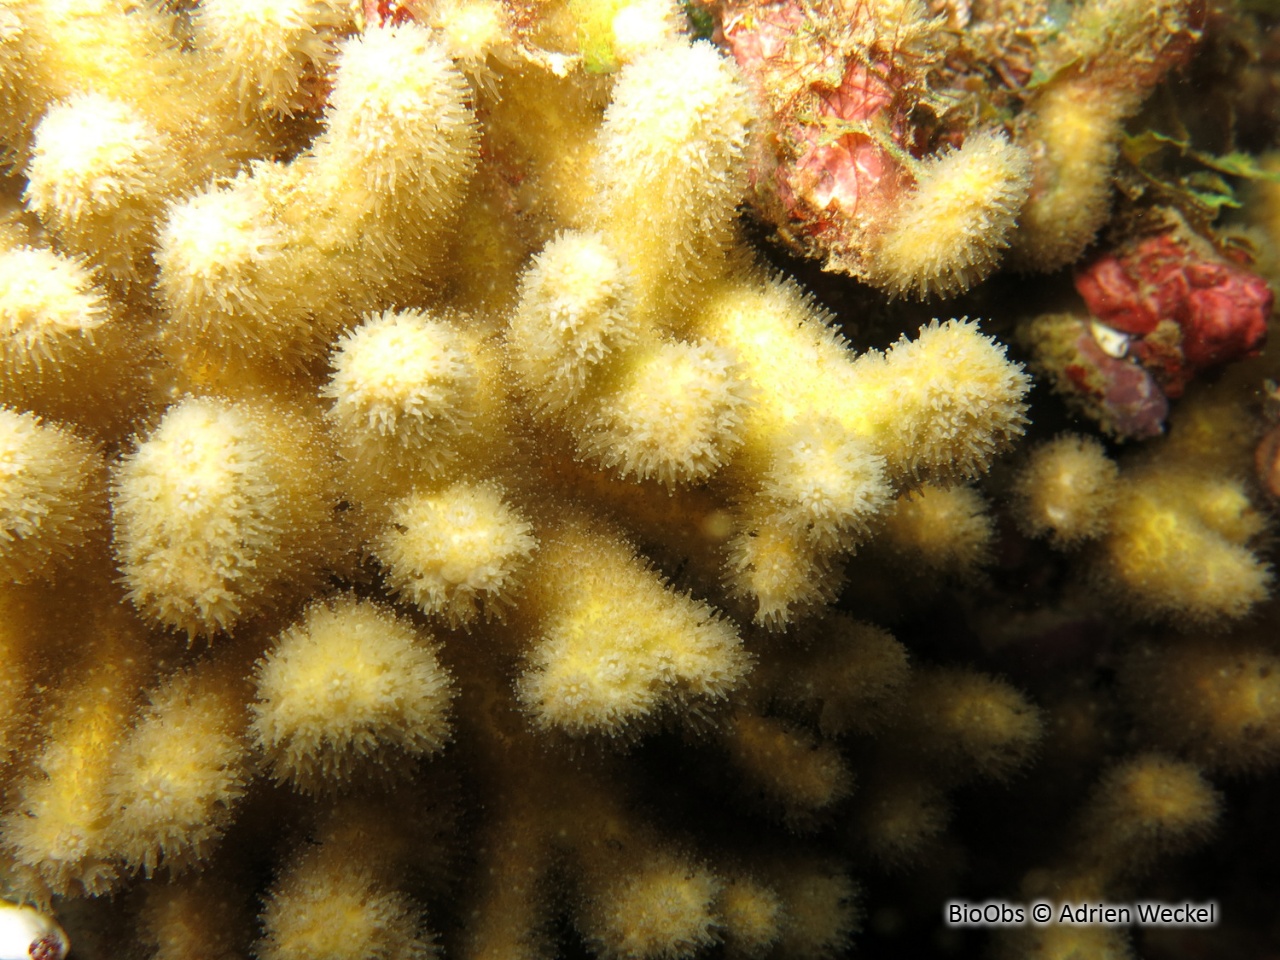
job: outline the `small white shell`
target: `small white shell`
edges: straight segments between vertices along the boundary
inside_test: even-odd
[[[1130,341],[1130,337],[1123,332],[1106,325],[1093,318],[1090,323],[1092,336],[1104,353],[1113,358],[1120,359],[1127,355]]]
[[[64,960],[70,948],[69,939],[60,926],[50,917],[29,906],[0,900],[0,960]]]

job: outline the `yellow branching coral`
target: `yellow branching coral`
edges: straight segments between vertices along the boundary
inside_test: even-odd
[[[393,506],[389,525],[374,543],[374,553],[386,568],[387,585],[425,613],[443,616],[452,627],[500,616],[519,593],[538,542],[528,519],[507,501],[502,488],[492,483],[477,484],[460,481],[440,490],[415,490]]]
[[[1201,639],[1185,639],[1159,649],[1147,644],[1131,652],[1122,665],[1121,678],[1140,724],[1153,742],[1191,758],[1208,769],[1247,770],[1270,764],[1280,748],[1274,718],[1280,708],[1280,658],[1260,645],[1218,642],[1208,643]]]
[[[522,278],[520,302],[510,325],[507,344],[510,362],[542,411],[573,434],[580,454],[626,478],[653,479],[668,485],[705,480],[729,462],[742,442],[741,424],[749,394],[732,350],[707,341],[683,342],[663,338],[637,312],[630,275],[604,240],[595,234],[563,233],[546,246]]]
[[[987,506],[980,494],[969,486],[946,488],[929,485],[901,497],[886,517],[881,537],[876,546],[895,555],[904,568],[958,577],[970,577],[978,571],[991,552],[994,530]]]
[[[13,866],[13,883],[29,899],[44,901],[51,895],[96,894],[108,891],[124,871],[116,856],[113,822],[118,808],[112,791],[116,752],[128,735],[131,715],[155,669],[155,654],[144,629],[125,607],[107,606],[95,591],[81,617],[79,629],[86,631],[75,657],[76,681],[61,686],[59,709],[44,741],[38,746],[32,763],[8,793],[3,821],[4,850]]]
[[[907,730],[915,730],[917,747],[968,774],[979,773],[989,776],[1006,776],[1023,764],[1042,736],[1042,722],[1039,710],[1006,682],[974,672],[955,669],[934,669],[917,673],[909,690],[903,723]]]
[[[601,395],[586,402],[582,424],[574,430],[582,453],[627,478],[654,479],[665,484],[705,480],[730,460],[742,440],[740,428],[747,395],[733,354],[715,344],[666,342],[628,352],[602,387]]]
[[[1026,374],[970,321],[932,322],[914,342],[903,338],[886,353],[871,352],[855,358],[804,295],[791,284],[748,275],[729,280],[710,296],[695,329],[710,339],[733,348],[754,394],[744,420],[744,461],[753,468],[739,507],[739,531],[729,546],[730,585],[738,595],[759,600],[756,621],[780,629],[800,612],[829,599],[838,581],[838,551],[859,545],[891,500],[893,485],[908,486],[929,478],[947,482],[980,475],[995,454],[1021,433],[1025,419]]]
[[[327,66],[336,58],[338,38],[354,26],[351,5],[335,0],[209,0],[195,9],[194,24],[202,45],[220,60],[222,68],[231,75],[236,102],[245,110],[256,109],[264,113],[290,115],[304,108],[310,95],[307,86],[319,82]]]
[[[629,278],[618,257],[598,234],[567,232],[561,234],[534,256],[520,283],[520,304],[508,325],[507,340],[509,354],[520,381],[529,388],[536,401],[555,413],[576,399],[596,375],[600,366],[634,341],[638,333]]]
[[[793,725],[773,717],[763,717],[739,710],[734,713],[722,738],[728,757],[749,784],[760,790],[768,800],[781,806],[788,823],[801,825],[812,815],[836,804],[852,791],[853,777],[834,745],[822,743]]]
[[[8,100],[4,123],[6,150],[23,162],[31,141],[31,128],[50,105],[78,93],[95,92],[107,98],[136,101],[166,130],[186,129],[189,134],[202,123],[194,114],[194,90],[208,75],[182,55],[175,40],[175,21],[171,12],[151,4],[140,7],[117,0],[76,0],[67,4],[34,0],[13,0],[4,5],[8,25],[3,38],[4,55],[0,62]],[[204,134],[228,136],[238,124],[216,122],[217,113],[210,112]],[[231,102],[215,93],[223,108]]]
[[[1065,909],[1106,899],[1130,887],[1136,877],[1153,864],[1197,843],[1213,830],[1221,814],[1222,799],[1195,766],[1157,753],[1143,753],[1109,764],[1095,783],[1070,829],[1069,850],[1055,867],[1033,871],[1024,878],[1023,889],[1029,896],[1056,904],[1050,922],[1002,932],[999,957],[1056,957],[1080,955],[1126,958],[1133,956],[1119,926],[1082,923]]]
[[[103,531],[105,475],[100,453],[87,441],[65,428],[42,422],[35,414],[22,414],[0,406],[0,573],[8,580],[19,582],[51,574],[56,564],[67,560]]]
[[[69,249],[84,257],[106,252],[103,265],[113,279],[132,282],[145,278],[152,268],[146,259],[154,240],[154,223],[171,189],[185,185],[186,175],[178,169],[184,160],[166,136],[131,104],[91,93],[74,96],[51,107],[37,127],[27,176],[26,197],[31,208]]]
[[[511,61],[514,57],[513,14],[497,0],[417,0],[412,2],[418,21],[438,31],[451,55],[473,83],[487,86],[494,81],[493,71],[488,62],[490,58]]]
[[[950,295],[969,289],[994,269],[1008,245],[1029,190],[1031,163],[1025,149],[994,133],[982,132],[970,136],[959,149],[934,156],[923,164],[915,184],[878,243],[871,268],[873,280],[884,289],[895,294]]]
[[[1170,436],[1140,453],[1114,463],[1097,441],[1066,434],[1038,446],[1012,481],[1014,518],[1028,535],[1048,537],[1055,548],[1076,548],[1086,540],[1092,543],[1080,553],[1088,564],[1088,579],[1122,609],[1139,618],[1188,626],[1218,625],[1245,617],[1267,598],[1274,575],[1259,549],[1269,525],[1244,478],[1255,437],[1242,417],[1243,403],[1239,396],[1190,395],[1175,416]]]
[[[1113,188],[1111,173],[1119,153],[1123,121],[1138,110],[1151,88],[1183,57],[1197,30],[1195,5],[1187,0],[1088,0],[1075,7],[1070,20],[1044,55],[1044,69],[1049,78],[1030,98],[1017,139],[1032,149],[1032,185],[1013,245],[1015,258],[1027,267],[1050,271],[1074,261],[1091,241],[1107,217]]]
[[[859,929],[861,917],[856,906],[857,885],[833,863],[813,857],[772,863],[766,874],[779,894],[784,918],[776,951],[780,956],[834,958],[847,949],[853,934]]]
[[[746,184],[747,139],[754,112],[749,92],[733,66],[707,43],[672,43],[641,56],[621,71],[601,129],[596,174],[599,185],[598,223],[611,244],[624,256],[635,282],[643,310],[661,323],[671,323],[699,284],[723,270],[735,230],[734,215]]]
[[[44,597],[30,588],[6,584],[0,595],[0,659],[6,666],[0,679],[0,762],[12,762],[14,752],[24,745],[36,715],[36,702],[41,683],[48,683],[48,666],[41,663],[35,651],[53,646],[48,620],[39,613]]]
[[[172,333],[234,354],[293,361],[315,354],[347,319],[334,313],[335,303],[366,310],[408,279],[407,274],[437,266],[441,230],[458,204],[474,164],[477,136],[463,78],[425,29],[408,26],[370,32],[344,45],[336,68],[338,79],[331,96],[326,129],[309,154],[288,164],[261,163],[229,184],[207,190],[170,209],[158,240],[159,288],[170,310]],[[343,284],[358,274],[363,281],[342,294]],[[399,86],[412,79],[410,92]]]
[[[539,636],[518,686],[519,696],[539,725],[576,734],[597,731],[615,735],[662,711],[689,701],[704,702],[724,699],[741,681],[749,665],[734,628],[706,604],[673,592],[618,539],[571,524],[554,541],[543,544],[538,569],[532,577],[523,609],[533,616],[533,628]]]
[[[891,477],[907,480],[929,478],[950,480],[973,477],[983,472],[991,457],[1019,436],[1025,422],[1027,375],[970,320],[926,324],[916,340],[901,339],[884,354],[873,352],[854,359],[819,311],[792,284],[748,279],[723,287],[709,304],[698,327],[705,336],[735,348],[746,375],[760,394],[747,425],[747,445],[764,441],[789,428],[801,411],[821,411],[886,459]]]
[[[58,909],[70,933],[114,956],[306,958],[549,960],[569,927],[582,949],[616,960],[840,958],[860,924],[858,871],[920,867],[946,882],[985,780],[1007,784],[1010,831],[1044,810],[1061,823],[1115,746],[1101,718],[1133,715],[1132,738],[1225,771],[1273,763],[1272,646],[1263,634],[1210,647],[1191,636],[1157,669],[1095,625],[1097,593],[1057,591],[1063,561],[1017,534],[1003,501],[978,487],[992,473],[1028,532],[1074,543],[1129,609],[1177,620],[1219,621],[1266,608],[1265,518],[1244,479],[1256,433],[1230,404],[1115,468],[1089,440],[1055,440],[1015,474],[997,463],[1027,428],[1029,377],[1001,343],[1005,286],[973,295],[991,320],[934,319],[900,300],[973,289],[1010,245],[1043,266],[1048,248],[1031,236],[1070,172],[1052,110],[1091,63],[1114,73],[1109,35],[1152,70],[1164,62],[1155,27],[1186,27],[1175,0],[1147,19],[1116,0],[1078,3],[1074,23],[1099,32],[1063,44],[1035,84],[1023,76],[1047,30],[1022,4],[927,5],[922,0],[756,5],[767,79],[791,83],[789,53],[821,34],[834,56],[795,75],[841,109],[799,153],[813,160],[842,150],[886,190],[861,196],[856,276],[815,283],[831,313],[752,238],[739,207],[762,188],[778,90],[757,88],[728,54],[739,10],[658,0],[369,0],[0,0],[0,436],[0,883],[5,895]],[[1218,809],[1211,786],[1182,760],[1140,757],[1107,776],[1075,822],[1099,887],[1203,835]],[[852,186],[816,159],[808,197]],[[1088,128],[1106,145],[1133,97]],[[1090,683],[1102,646],[1121,683]],[[1025,85],[986,101],[978,77]],[[862,619],[873,609],[899,617],[890,631]],[[1090,17],[1126,11],[1113,32]],[[1053,592],[1052,610],[1020,608]]]
[[[310,792],[348,784],[357,772],[401,766],[415,758],[440,751],[449,737],[450,680],[427,640],[409,622],[380,605],[342,597],[337,602],[312,604],[301,622],[285,630],[254,671],[257,699],[252,705],[251,736],[269,761],[274,776]]]
[[[1156,461],[1127,472],[1122,479],[1108,531],[1099,544],[1096,575],[1100,584],[1141,616],[1160,618],[1176,616],[1198,623],[1240,618],[1267,596],[1272,579],[1271,568],[1250,549],[1251,540],[1261,532],[1262,523],[1241,485],[1194,468],[1171,471]]]
[[[390,960],[427,960],[433,953],[421,906],[400,890],[374,866],[344,847],[321,847],[307,855],[302,855],[277,881],[268,897],[262,919],[264,935],[253,949],[262,960],[294,960],[305,956],[322,960],[355,960],[369,956],[371,946]]]
[[[731,957],[757,957],[765,955],[778,938],[784,921],[782,905],[779,897],[773,889],[746,874],[728,879],[720,892],[718,903],[723,925],[723,938],[727,955]]]
[[[131,329],[84,263],[46,249],[15,247],[0,252],[0,386],[0,398],[11,405],[95,428],[102,427],[129,405],[129,396],[135,389],[126,382],[127,356],[138,347],[137,331]]]
[[[243,177],[226,186],[206,188],[169,211],[159,233],[156,260],[160,270],[162,293],[174,314],[171,323],[192,325],[192,330],[201,330],[217,318],[221,336],[239,340],[254,333],[274,340],[291,331],[295,338],[303,336],[299,321],[287,327],[290,316],[270,317],[268,307],[287,296],[281,281],[274,278],[275,265],[286,256],[287,234],[271,220],[271,206],[261,187],[266,179],[265,172],[253,181]]]
[[[944,830],[952,814],[944,793],[937,785],[921,777],[894,771],[879,776],[865,788],[862,801],[862,812],[855,824],[855,831],[869,853],[890,868],[902,869],[917,861]]]
[[[1105,531],[1111,507],[1117,495],[1118,467],[1107,456],[1099,440],[1075,435],[1064,435],[1037,447],[1019,473],[1014,484],[1015,510],[1020,526],[1031,536],[1047,536],[1056,548],[1069,547],[1097,537]]]
[[[604,881],[583,912],[581,922],[584,932],[600,956],[620,960],[643,957],[681,958],[691,956],[716,940],[713,906],[719,891],[719,883],[714,874],[673,851],[651,850],[622,875]]]
[[[762,510],[740,511],[736,521],[738,531],[728,542],[726,550],[726,580],[731,593],[754,607],[753,621],[770,629],[779,630],[835,599],[843,573],[839,560],[830,549],[815,549],[805,536],[800,535],[791,519],[765,503]]]
[[[1080,828],[1092,842],[1085,848],[1109,871],[1121,875],[1158,855],[1186,848],[1211,830],[1220,816],[1222,799],[1195,766],[1157,754],[1145,754],[1118,764],[1107,771],[1097,786],[1083,815]]]
[[[116,755],[108,791],[117,812],[110,822],[108,846],[128,866],[150,875],[161,865],[174,873],[205,861],[225,830],[248,779],[248,749],[242,738],[244,719],[241,690],[224,664],[221,668],[177,675],[157,688]]]
[[[276,406],[245,406],[194,397],[172,408],[121,466],[114,479],[113,500],[116,552],[134,604],[166,625],[183,629],[190,635],[210,635],[272,605],[282,594],[298,590],[298,572],[311,570],[324,549],[335,543],[328,529],[334,506],[329,466],[308,421]]]
[[[1014,255],[1037,269],[1048,270],[1073,260],[1093,237],[1106,218],[1111,198],[1110,168],[1115,164],[1122,117],[1134,107],[1128,98],[1117,104],[1086,95],[1093,85],[1076,79],[1074,83],[1062,80],[1038,94],[1027,140],[1043,144],[1031,196],[1020,222]],[[1093,158],[1090,163],[1078,163],[1080,156]]]
[[[819,729],[826,735],[842,735],[857,732],[871,732],[883,726],[893,712],[895,702],[909,676],[906,649],[885,630],[837,613],[809,623],[796,639],[805,645],[761,664],[755,675],[758,682],[782,700],[817,708]]]
[[[832,318],[794,280],[752,273],[742,277],[731,277],[711,290],[695,322],[698,334],[734,349],[756,394],[747,419],[747,449],[772,446],[776,435],[787,432],[796,420],[824,407],[814,402],[823,396],[829,405],[841,402],[836,389],[848,386],[847,369],[853,358],[846,340],[832,327]]]
[[[863,395],[852,398],[849,415],[872,420],[883,449],[894,452],[888,463],[905,477],[947,480],[969,479],[981,474],[993,456],[1020,435],[1026,421],[1024,396],[1029,384],[1027,374],[1007,359],[1005,349],[981,333],[975,323],[965,320],[942,322],[934,321],[921,329],[917,340],[900,339],[880,359],[872,355],[860,359],[856,372],[872,382]]]
[[[763,474],[760,489],[762,502],[773,506],[781,523],[820,548],[832,549],[864,542],[888,504],[890,488],[884,475],[884,460],[858,438],[820,418],[797,420],[787,434],[775,438],[778,443]]]
[[[421,311],[390,311],[369,319],[339,339],[332,358],[333,373],[321,394],[333,401],[328,414],[343,445],[343,455],[367,480],[390,474],[398,478],[435,475],[456,456],[458,438],[471,427],[478,374],[466,346],[454,327]]]
[[[398,207],[410,218],[421,218],[418,224],[443,217],[457,205],[475,160],[477,132],[467,103],[468,87],[429,31],[411,26],[368,31],[343,46],[336,69],[338,78],[330,99],[327,129],[314,146],[315,175],[349,177],[364,190],[343,198],[347,208],[356,200],[386,214]]]
[[[154,960],[192,960],[201,956],[214,960],[229,960],[242,953],[248,944],[250,923],[243,890],[232,884],[197,874],[182,878],[180,882],[150,888],[139,918],[141,940],[154,950]]]

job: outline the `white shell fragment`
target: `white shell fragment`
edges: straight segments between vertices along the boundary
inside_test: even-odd
[[[49,916],[29,906],[0,900],[0,960],[64,960],[70,948],[69,939],[60,926]]]
[[[1090,323],[1090,327],[1093,338],[1107,355],[1117,360],[1127,356],[1130,337],[1122,332],[1093,319]]]

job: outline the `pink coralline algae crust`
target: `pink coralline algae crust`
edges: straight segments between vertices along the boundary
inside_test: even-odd
[[[779,166],[775,172],[777,194],[791,210],[815,213],[835,211],[848,216],[859,209],[859,204],[874,200],[896,183],[896,166],[883,149],[863,134],[849,133],[836,137],[828,130],[828,123],[838,128],[839,121],[869,123],[891,106],[893,99],[892,91],[882,78],[875,76],[862,64],[851,64],[845,73],[841,85],[833,90],[818,92],[816,122],[801,126],[794,132],[799,154],[794,166]]]
[[[752,189],[769,218],[799,246],[828,257],[829,265],[857,275],[866,233],[885,217],[910,180],[891,151],[894,144],[908,150],[913,132],[907,117],[908,98],[901,93],[908,80],[891,62],[866,63],[844,50],[835,29],[829,36],[806,20],[806,8],[794,3],[725,5],[719,36],[773,116],[776,156],[758,157],[751,172]]]
[[[1110,327],[1134,336],[1129,352],[1158,377],[1167,396],[1177,397],[1198,371],[1257,355],[1265,341],[1267,320],[1273,307],[1273,293],[1262,278],[1168,232],[1146,237],[1104,253],[1077,270],[1074,283],[1092,315]]]

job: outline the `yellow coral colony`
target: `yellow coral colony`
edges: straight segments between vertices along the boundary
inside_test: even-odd
[[[1238,462],[1250,439],[1223,417],[1241,416],[1235,403],[1206,403],[1202,395],[1189,399],[1176,418],[1170,438],[1118,464],[1109,458],[1098,441],[1066,434],[1036,447],[1015,476],[1012,490],[1017,521],[1028,534],[1047,538],[1058,548],[1083,549],[1094,585],[1138,617],[1214,626],[1245,617],[1268,597],[1273,576],[1270,566],[1256,550],[1266,531],[1266,521],[1251,499]]]
[[[117,471],[112,497],[118,562],[134,606],[158,622],[196,635],[231,630],[241,618],[259,612],[281,596],[308,587],[325,547],[333,547],[333,489],[312,423],[276,405],[230,404],[208,398],[188,398],[170,408],[151,435],[142,438]]]
[[[966,290],[992,272],[1009,243],[1030,188],[1031,161],[1026,150],[1009,142],[1004,136],[982,131],[969,137],[960,149],[941,154],[922,163],[913,189],[876,245],[869,275],[876,285],[893,294],[950,295]]]
[[[1031,536],[1048,536],[1056,546],[1067,547],[1095,538],[1105,531],[1108,511],[1116,499],[1118,468],[1107,456],[1100,442],[1092,438],[1064,435],[1036,447],[1017,477],[1014,493],[1016,500],[1015,510],[1020,526]]]
[[[1052,725],[1011,683],[970,668],[915,665],[889,631],[833,610],[847,557],[870,543],[925,578],[977,580],[999,537],[986,500],[972,486],[1024,432],[1030,379],[977,319],[932,320],[883,349],[857,353],[811,293],[756,260],[739,225],[759,107],[734,64],[706,40],[691,39],[681,5],[657,0],[519,6],[486,0],[199,0],[0,0],[0,150],[11,167],[0,229],[0,724],[0,893],[56,910],[108,956],[406,957],[553,958],[562,916],[593,953],[612,960],[675,960],[712,948],[738,958],[842,956],[860,922],[851,862],[918,865],[944,834],[951,791],[978,778],[1010,780]],[[1137,613],[1209,622],[1247,610],[1269,587],[1241,490],[1205,469],[1165,475],[1155,461],[1116,468],[1091,441],[1069,437],[1037,450],[1015,484],[1019,524],[1059,545],[1093,550],[1109,584]],[[877,239],[878,286],[899,294],[955,294],[983,279],[1009,244],[1039,266],[1060,259],[1015,221],[1024,202],[1053,219],[1054,172],[1029,166],[1028,128],[1017,139],[986,131],[921,166],[899,216]],[[1109,858],[1200,835],[1217,815],[1213,791],[1180,761],[1140,758],[1104,779],[1085,828]],[[1172,701],[1201,666],[1190,652],[1164,666],[1141,719],[1191,718],[1164,746],[1223,767],[1250,765],[1249,730],[1274,714],[1270,652],[1257,644],[1196,710]],[[1069,146],[1070,71],[1038,95],[1051,165]],[[678,791],[651,788],[652,743],[712,758]],[[1197,580],[1169,538],[1195,536],[1215,572]],[[1105,141],[1129,104],[1098,107],[1085,132]]]
[[[408,758],[438,752],[447,740],[450,687],[447,674],[412,625],[379,605],[344,598],[331,605],[312,604],[301,623],[288,628],[254,671],[257,698],[252,707],[251,735],[271,765],[273,775],[307,790],[333,789],[345,781],[362,765],[378,764],[393,770]]]
[[[160,269],[158,288],[169,314],[166,332],[169,342],[225,351],[235,358],[264,356],[301,362],[321,352],[334,334],[362,312],[404,297],[425,274],[441,267],[443,232],[459,203],[475,161],[478,132],[466,101],[466,82],[428,31],[411,27],[369,31],[342,47],[324,131],[304,154],[287,163],[258,161],[229,181],[211,183],[167,210],[154,256]]]
[[[1084,0],[1071,11],[1071,19],[1042,53],[1041,67],[1049,79],[1037,88],[1023,117],[1016,141],[1028,146],[1033,156],[1029,196],[1012,243],[1014,259],[1030,269],[1051,270],[1074,262],[1107,220],[1113,188],[1112,175],[1124,131],[1122,122],[1138,110],[1149,92],[1195,33],[1195,6],[1175,0]]]
[[[0,407],[0,537],[4,544],[0,568],[7,580],[21,582],[52,574],[58,565],[102,532],[105,519],[103,498],[105,475],[100,454],[90,443],[65,427],[43,422],[35,415]]]

